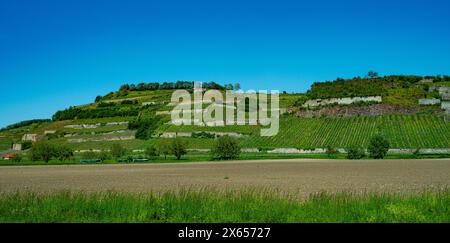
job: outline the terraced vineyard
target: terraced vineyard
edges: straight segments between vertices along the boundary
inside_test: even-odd
[[[450,123],[444,121],[443,116],[429,115],[387,115],[385,116],[372,116],[344,117],[334,118],[330,117],[322,118],[298,118],[289,116],[281,118],[280,125],[280,130],[278,135],[273,137],[259,137],[259,131],[260,127],[254,126],[240,126],[216,127],[212,128],[208,127],[183,126],[177,127],[173,126],[166,128],[166,131],[175,132],[214,131],[222,131],[226,132],[231,131],[249,135],[241,139],[242,146],[249,148],[273,148],[277,147],[294,148],[325,148],[329,146],[337,148],[343,148],[353,145],[367,146],[369,139],[376,134],[380,134],[386,137],[391,143],[391,147],[396,148],[446,148],[450,146]],[[192,145],[204,148],[209,147],[209,142],[200,143],[191,139],[187,139],[192,141]]]
[[[24,134],[35,134],[39,135],[38,139],[47,139],[54,144],[67,144],[75,150],[102,149],[109,149],[112,143],[120,143],[129,150],[138,150],[170,140],[173,135],[163,133],[186,132],[215,132],[236,133],[242,135],[239,139],[243,148],[259,148],[263,149],[288,148],[310,149],[331,147],[336,148],[344,148],[354,145],[367,146],[370,138],[376,134],[381,134],[389,140],[392,148],[450,148],[450,123],[445,121],[442,115],[425,114],[421,111],[415,114],[368,116],[363,115],[348,117],[325,116],[318,118],[299,118],[292,115],[282,115],[280,122],[279,135],[272,137],[260,137],[261,126],[232,126],[216,127],[194,126],[176,126],[168,124],[171,116],[166,113],[174,108],[169,103],[173,90],[155,90],[151,91],[135,91],[110,93],[94,103],[76,108],[79,110],[69,110],[57,119],[51,122],[35,123],[28,125],[0,131],[0,151],[11,149],[11,143],[20,143]],[[128,126],[127,122],[153,119],[158,115],[158,127],[153,128],[154,136],[147,140],[132,139],[138,130],[137,126]],[[402,89],[390,89],[387,97],[382,98],[387,102],[403,105],[407,103],[416,104],[418,97],[406,99],[419,88]],[[298,103],[308,98],[306,94],[292,94],[282,93],[280,97],[280,108],[287,108],[297,107]],[[202,149],[211,148],[214,142],[214,138],[203,137],[203,138],[182,137],[191,149]],[[136,111],[137,115],[129,113],[121,111]],[[203,109],[210,105],[204,104]]]
[[[11,148],[11,144],[12,142],[9,138],[1,137],[0,138],[0,151],[5,150],[7,150]]]

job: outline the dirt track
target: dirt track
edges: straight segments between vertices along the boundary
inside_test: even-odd
[[[302,195],[320,191],[338,191],[349,190],[358,192],[367,191],[386,191],[407,192],[446,186],[450,186],[450,159],[434,160],[405,160],[357,161],[322,160],[297,159],[295,160],[246,161],[211,162],[170,164],[109,165],[30,166],[14,167],[0,167],[0,192],[5,192],[29,190],[40,192],[60,190],[91,191],[103,191],[110,190],[139,192],[156,191],[194,187],[193,188],[211,186],[226,189],[234,189],[246,187],[261,187],[278,188],[285,191],[302,193]]]

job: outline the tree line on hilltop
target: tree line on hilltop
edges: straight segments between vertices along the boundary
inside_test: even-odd
[[[357,77],[350,79],[337,78],[336,80],[324,82],[317,82],[313,83],[310,90],[306,94],[309,99],[321,99],[336,98],[353,97],[376,96],[382,96],[386,95],[389,89],[398,88],[408,88],[418,83],[419,81],[427,79],[433,80],[433,82],[450,82],[450,77],[446,75],[428,76],[402,75],[396,75],[380,77],[376,72],[369,72],[366,77]]]

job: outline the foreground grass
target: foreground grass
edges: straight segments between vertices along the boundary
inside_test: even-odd
[[[113,192],[92,194],[64,192],[49,194],[22,193],[4,194],[0,196],[0,222],[234,222],[375,222],[450,222],[450,190],[445,190],[434,192],[426,192],[410,195],[388,194],[370,194],[356,195],[348,193],[332,194],[323,193],[312,195],[306,200],[300,200],[295,196],[284,195],[275,191],[248,190],[239,192],[219,192],[210,188],[198,191],[184,191],[176,192],[140,194],[117,193]]]
[[[323,154],[280,154],[258,153],[243,153],[238,157],[233,160],[265,160],[288,159],[324,159],[347,160],[346,155],[344,154],[335,154],[331,155]],[[187,155],[183,156],[181,160],[177,160],[174,156],[170,155],[165,158],[161,156],[152,159],[146,162],[134,162],[139,164],[148,163],[176,163],[199,162],[219,161],[212,159],[210,153],[188,153]],[[0,166],[16,166],[39,165],[71,165],[76,164],[80,165],[87,164],[91,164],[93,163],[83,163],[78,159],[73,160],[68,160],[62,161],[56,160],[52,160],[47,163],[43,161],[36,161],[24,160],[17,162],[10,160],[0,160]],[[388,154],[384,159],[437,159],[450,158],[450,154],[423,155],[405,154]],[[132,162],[118,162],[114,160],[107,160],[107,161],[95,163],[94,164],[127,164]],[[366,156],[362,159],[366,160],[371,158]]]

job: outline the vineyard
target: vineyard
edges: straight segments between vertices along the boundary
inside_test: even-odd
[[[6,138],[4,138],[0,137],[0,151],[5,150],[7,150],[11,148],[11,145],[12,141],[10,139]]]
[[[279,134],[273,137],[263,137],[259,136],[260,127],[256,126],[197,127],[193,126],[168,127],[165,131],[176,132],[211,131],[236,132],[246,135],[245,137],[240,139],[243,147],[251,148],[325,148],[329,146],[337,148],[345,148],[352,145],[356,145],[367,146],[369,139],[376,134],[380,134],[386,137],[390,142],[392,148],[446,148],[450,146],[450,123],[444,121],[443,117],[434,115],[387,115],[385,116],[370,116],[309,118],[283,117],[280,122],[280,129]],[[210,146],[211,142],[206,139],[187,139],[190,143],[191,147],[202,148],[206,148]]]

